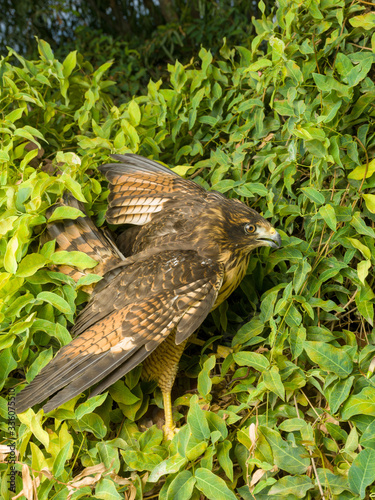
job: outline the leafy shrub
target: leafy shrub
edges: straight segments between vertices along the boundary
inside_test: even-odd
[[[375,16],[360,3],[338,0],[302,3],[284,0],[273,14],[254,21],[256,33],[250,48],[222,46],[218,58],[202,47],[198,63],[169,65],[170,81],[149,81],[148,91],[116,107],[108,94],[114,82],[105,78],[110,63],[93,70],[89,62],[73,51],[62,63],[56,60],[47,42],[39,41],[40,60],[30,62],[12,52],[0,64],[2,121],[0,254],[3,271],[0,275],[1,320],[0,369],[4,389],[0,404],[4,440],[7,436],[7,397],[14,386],[18,390],[32,378],[70,338],[68,329],[87,295],[67,277],[48,269],[54,261],[53,243],[40,244],[46,221],[44,212],[67,190],[83,201],[98,225],[104,224],[107,190],[96,168],[113,152],[135,152],[160,160],[204,186],[242,199],[270,219],[283,235],[283,248],[275,251],[264,249],[253,253],[247,276],[232,297],[218,308],[199,331],[202,347],[190,346],[180,365],[186,376],[176,386],[181,430],[170,443],[162,443],[162,432],[155,425],[145,430],[162,398],[154,386],[140,381],[139,367],[111,387],[107,393],[86,401],[77,397],[46,417],[34,407],[20,416],[17,470],[23,473],[17,480],[17,492],[34,482],[40,499],[52,498],[127,498],[196,499],[200,498],[231,499],[363,498],[374,490],[375,464],[374,313],[375,169],[374,86]],[[9,465],[4,461],[1,494],[6,500]]]

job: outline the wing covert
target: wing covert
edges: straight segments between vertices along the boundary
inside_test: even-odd
[[[133,262],[120,269],[118,275],[98,291],[78,318],[76,331],[80,334],[72,342],[61,349],[56,356],[17,397],[16,404],[18,414],[58,392],[44,407],[45,412],[51,411],[80,393],[92,385],[105,379],[100,385],[100,392],[114,382],[113,375],[117,374],[116,380],[140,363],[164,341],[172,331],[176,330],[176,343],[181,343],[196,329],[212,309],[222,283],[223,275],[222,266],[200,256],[194,251],[177,251],[173,250],[151,255],[148,259],[137,262],[136,257]]]
[[[196,183],[185,179],[155,161],[133,154],[111,155],[111,157],[122,162],[103,165],[98,168],[106,177],[109,182],[110,192],[108,199],[109,203],[106,216],[107,221],[112,224],[129,224],[142,225],[151,221],[153,214],[158,213],[165,207],[166,203],[187,196],[206,196],[206,191]]]

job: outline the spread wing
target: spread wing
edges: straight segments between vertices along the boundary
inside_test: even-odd
[[[79,251],[85,253],[98,262],[98,264],[95,268],[82,271],[66,265],[55,266],[56,269],[70,276],[76,281],[82,276],[92,272],[102,276],[110,269],[123,261],[124,257],[114,243],[109,233],[97,228],[93,222],[86,214],[83,204],[70,195],[65,193],[63,200],[51,207],[46,214],[49,219],[57,207],[73,207],[78,209],[86,215],[75,219],[66,219],[47,224],[47,234],[43,237],[43,242],[49,239],[56,239],[58,250],[65,251]]]
[[[109,205],[106,216],[107,221],[112,224],[128,224],[143,225],[150,221],[153,215],[163,209],[166,203],[191,196],[204,198],[207,192],[193,181],[186,180],[167,168],[152,160],[132,154],[124,155],[111,155],[111,157],[121,162],[108,164],[99,167],[100,172],[104,173],[110,184],[110,194],[108,198]]]
[[[192,334],[205,318],[212,308],[214,304],[223,280],[223,268],[209,259],[203,259],[194,251],[176,251],[172,250],[138,259],[134,256],[132,261],[117,269],[118,274],[100,285],[87,306],[79,316],[74,330],[78,335],[72,342],[61,349],[56,356],[16,398],[17,414],[57,393],[44,407],[45,412],[51,411],[80,393],[97,382],[103,380],[95,394],[103,390],[144,360],[172,331],[176,331],[176,344],[180,343]]]

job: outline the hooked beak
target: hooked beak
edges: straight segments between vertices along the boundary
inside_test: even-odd
[[[273,227],[269,228],[268,228],[262,226],[258,226],[257,233],[257,241],[261,243],[262,246],[269,246],[273,248],[280,248],[281,244],[281,238],[279,234]]]

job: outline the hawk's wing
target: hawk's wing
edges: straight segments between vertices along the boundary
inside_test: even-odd
[[[85,209],[83,204],[69,194],[65,194],[62,200],[49,208],[46,215],[49,219],[58,207],[73,207],[78,209],[86,215],[75,219],[65,219],[47,224],[47,231],[43,238],[43,242],[51,239],[56,239],[58,250],[63,251],[79,251],[86,254],[99,263],[95,268],[82,271],[70,266],[65,265],[55,266],[55,268],[77,281],[80,277],[92,272],[102,276],[110,269],[119,264],[125,259],[113,241],[111,235],[97,228],[93,222],[86,214]]]
[[[200,197],[204,198],[207,192],[195,182],[184,179],[169,169],[154,161],[134,154],[111,155],[111,157],[122,162],[108,164],[100,166],[99,170],[105,174],[110,184],[110,194],[108,198],[109,204],[105,220],[112,224],[128,224],[143,225],[150,221],[155,213],[160,212],[167,202],[184,199],[188,196]]]
[[[172,250],[141,258],[138,262],[135,255],[132,263],[123,266],[115,277],[103,284],[78,318],[75,329],[79,335],[69,344],[63,347],[56,356],[16,398],[17,413],[21,413],[31,406],[41,402],[61,389],[44,407],[45,412],[51,411],[80,393],[97,382],[107,378],[100,386],[101,391],[115,381],[110,375],[114,372],[118,374],[117,379],[143,361],[172,331],[176,331],[176,343],[180,343],[193,333],[212,309],[222,283],[224,267],[200,256],[194,251],[180,251]]]

